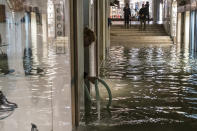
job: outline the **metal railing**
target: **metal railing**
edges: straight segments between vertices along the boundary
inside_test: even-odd
[[[104,80],[97,78],[96,79],[94,83],[95,85],[96,99],[98,101],[100,101],[100,95],[98,86],[100,82],[104,87],[105,87],[108,93],[109,99],[107,106],[107,108],[108,110],[112,103],[112,94],[110,88]],[[84,89],[85,87],[85,93],[89,101],[91,101],[91,97],[87,86],[86,83]]]

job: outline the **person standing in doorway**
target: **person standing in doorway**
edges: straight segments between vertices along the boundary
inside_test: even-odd
[[[142,7],[139,12],[140,23],[140,27],[141,31],[142,29],[143,28],[143,30],[146,30],[146,9],[144,4],[142,4]],[[144,29],[143,26],[143,25],[144,23]]]
[[[149,24],[150,19],[149,18],[149,2],[147,1],[145,5],[147,15],[146,13],[146,17]]]
[[[129,23],[131,15],[131,11],[129,7],[129,5],[127,2],[126,5],[123,10],[124,12],[124,16],[125,28],[128,28],[129,27]]]

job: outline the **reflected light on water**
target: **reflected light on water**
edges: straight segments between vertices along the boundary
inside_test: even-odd
[[[179,123],[185,124],[189,126],[197,122],[196,113],[197,115],[197,80],[196,74],[197,70],[192,67],[197,64],[193,62],[194,58],[191,59],[188,52],[179,50],[175,45],[168,46],[160,47],[156,46],[138,47],[129,48],[121,46],[112,46],[110,50],[110,57],[106,60],[105,64],[101,69],[101,76],[104,78],[111,88],[113,96],[113,104],[111,108],[111,114],[112,118],[107,116],[107,112],[103,109],[101,115],[101,119],[100,124],[116,125],[129,124],[133,125],[154,124],[181,124]],[[101,88],[100,94],[102,94],[103,102],[105,103],[107,99],[107,94],[103,88]],[[92,114],[96,113],[95,109]],[[94,124],[94,121],[89,122]]]
[[[38,52],[37,37],[37,29],[36,14],[33,12],[31,12],[31,37],[32,41],[31,39],[32,45],[33,58],[35,59],[33,59],[35,63],[39,64],[38,56]]]

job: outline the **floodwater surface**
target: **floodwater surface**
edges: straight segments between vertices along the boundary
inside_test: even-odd
[[[197,62],[195,58],[187,52],[179,50],[175,45],[165,46],[158,46],[148,45],[146,46],[133,46],[129,47],[119,46],[112,46],[109,52],[109,57],[104,63],[101,69],[101,76],[109,85],[111,89],[113,97],[112,105],[109,113],[104,106],[108,98],[105,88],[100,87],[100,93],[102,98],[101,107],[102,105],[100,120],[98,120],[96,105],[93,109],[91,121],[88,125],[96,125],[112,127],[117,127],[111,130],[117,130],[126,128],[131,129],[137,129],[138,126],[141,129],[159,130],[161,125],[166,130],[176,128],[173,130],[193,130],[197,129],[197,72],[196,68]]]

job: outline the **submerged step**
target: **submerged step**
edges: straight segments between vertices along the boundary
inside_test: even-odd
[[[112,41],[112,44],[116,44],[114,43],[121,45],[122,43],[131,44],[173,44],[173,42],[171,41],[123,41],[125,42],[121,41]]]
[[[134,39],[135,41],[135,39],[140,40],[150,40],[148,39],[153,40],[167,40],[165,39],[170,40],[172,39],[168,36],[128,36],[130,37],[126,36],[121,36],[119,37],[115,36],[111,36],[112,39],[121,39],[125,40],[132,39],[130,40]]]
[[[120,43],[137,44],[161,44],[159,43],[168,44],[172,44],[173,42],[170,36],[168,36],[164,29],[163,25],[147,25],[147,27],[145,31],[143,31],[139,30],[140,25],[134,25],[130,26],[127,30],[123,25],[118,25],[116,26],[112,26],[111,29],[110,33],[111,43],[117,43],[122,44]]]
[[[111,34],[111,36],[125,36],[129,37],[134,36],[168,36],[164,33],[165,34],[158,33],[152,34],[148,33],[144,33],[138,34],[134,33],[136,34]]]
[[[126,32],[121,33],[117,33],[111,32],[110,35],[115,36],[124,36],[135,35],[137,35],[135,36],[144,34],[147,35],[151,36],[150,35],[152,36],[157,35],[157,36],[160,35],[166,35],[167,37],[166,33],[162,32],[146,32],[140,33],[142,32],[138,32],[124,33]]]
[[[125,29],[126,28],[118,29],[114,29],[112,28],[109,30],[114,31],[122,31],[135,30],[139,30],[141,28],[139,27],[135,28],[131,28]],[[146,30],[165,30],[162,28],[146,28]]]

